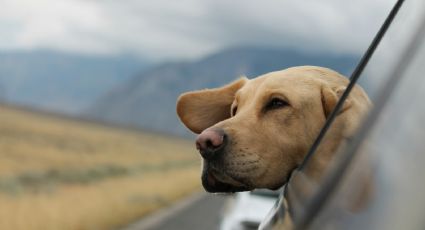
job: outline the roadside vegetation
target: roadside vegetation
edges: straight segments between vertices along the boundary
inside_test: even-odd
[[[25,111],[0,105],[0,229],[115,229],[141,217],[146,214],[169,204],[200,189],[199,180],[199,161],[191,142],[177,138],[106,126],[83,121],[79,121]]]

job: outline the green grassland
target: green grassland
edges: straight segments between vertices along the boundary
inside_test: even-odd
[[[165,206],[180,198],[200,189],[199,178],[199,160],[191,142],[181,139],[87,122],[63,118],[4,106],[0,107],[0,229],[114,229],[157,209]]]

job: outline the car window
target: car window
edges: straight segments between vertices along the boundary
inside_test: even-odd
[[[418,128],[424,113],[424,108],[420,100],[413,100],[423,97],[423,82],[421,75],[424,71],[423,63],[425,63],[425,48],[420,44],[407,52],[415,42],[416,36],[422,25],[425,12],[425,3],[419,0],[405,2],[391,27],[368,64],[362,77],[366,78],[369,86],[368,93],[375,105],[373,113],[377,114],[385,100],[389,100],[374,123],[367,123],[368,127],[363,127],[364,130],[370,130],[370,134],[356,138],[364,141],[356,157],[349,165],[347,174],[341,177],[342,184],[331,197],[331,201],[325,205],[323,210],[316,217],[311,229],[327,229],[331,228],[340,229],[406,229],[399,224],[408,222],[412,224],[410,228],[423,224],[420,218],[415,219],[412,213],[416,212],[423,214],[423,195],[412,191],[423,191],[422,186],[402,185],[407,178],[398,175],[406,173],[420,181],[417,175],[423,175],[419,165],[425,158],[416,157],[423,152],[425,145],[416,139],[425,137],[424,128]],[[398,202],[398,210],[393,199],[405,197],[404,192],[411,195],[411,201],[418,199],[416,205]],[[395,86],[394,95],[390,98],[388,92],[391,87],[390,79],[400,79],[399,84]],[[410,62],[405,73],[398,72],[408,57],[414,55],[414,59]],[[393,224],[388,224],[387,217],[396,220]],[[419,160],[414,162],[408,162],[405,158]],[[335,159],[336,164],[340,163],[339,159]],[[347,149],[343,149],[342,153],[347,152]],[[403,213],[394,214],[402,210]]]
[[[394,208],[401,203],[391,202],[391,197],[398,197],[402,200],[402,189],[397,189],[398,181],[407,177],[396,176],[404,170],[409,170],[414,182],[409,185],[415,189],[407,189],[409,193],[417,196],[411,196],[411,201],[418,197],[420,202],[410,210],[405,204],[399,211],[405,210],[398,220],[409,221],[407,216],[414,219],[412,212],[424,213],[421,207],[425,207],[419,193],[413,193],[416,189],[412,184],[419,181],[418,175],[424,174],[417,168],[424,158],[416,158],[420,161],[410,162],[398,159],[404,157],[404,153],[409,151],[408,159],[414,159],[424,149],[420,142],[411,143],[412,139],[425,138],[424,127],[418,128],[425,109],[421,106],[415,106],[425,95],[421,95],[420,91],[424,92],[423,81],[413,79],[420,78],[424,67],[419,63],[425,63],[424,57],[425,50],[420,46],[413,50],[417,53],[404,76],[401,84],[396,87],[395,94],[382,112],[384,117],[379,117],[370,134],[357,139],[366,140],[360,149],[358,156],[351,161],[346,174],[342,178],[343,184],[337,187],[329,202],[323,208],[319,215],[314,216],[313,224],[308,226],[312,229],[404,229],[397,225],[384,224],[386,218],[391,218],[391,209],[386,209],[387,212],[381,212],[383,208],[390,207]],[[363,86],[371,99],[377,105],[381,104],[381,99],[387,83],[402,60],[404,52],[412,45],[412,41],[423,21],[423,15],[425,15],[425,2],[418,0],[414,0],[405,3],[370,61],[362,75]],[[316,190],[320,188],[320,183],[315,183],[302,173],[298,181],[315,192],[305,193],[298,189],[296,193],[289,194],[288,200],[293,200],[290,211],[292,215],[300,215],[305,211],[306,203],[300,203],[301,200],[315,199]],[[336,157],[329,171],[340,164],[340,158]],[[416,218],[411,226],[419,226],[420,218]],[[284,202],[280,202],[278,211],[282,212]],[[392,156],[388,157],[386,153],[391,148]],[[409,122],[399,122],[404,119],[409,116]],[[399,162],[403,163],[402,170],[397,167]],[[289,183],[288,187],[297,187],[297,184]],[[409,168],[409,163],[416,163],[415,167]],[[341,154],[347,152],[347,148],[342,148]],[[370,130],[372,126],[370,127],[363,127],[364,130]],[[421,185],[418,190],[424,194]],[[330,137],[326,134],[323,140]],[[416,98],[414,104],[411,98]],[[282,213],[281,218],[285,218]],[[404,135],[402,139],[400,135]]]
[[[379,113],[371,131],[367,134],[357,152],[359,154],[351,164],[349,170],[342,179],[339,187],[329,202],[315,219],[310,229],[326,229],[331,228],[342,229],[423,229],[425,225],[423,218],[425,211],[425,185],[422,181],[425,170],[423,166],[425,159],[425,127],[422,123],[425,117],[425,105],[422,101],[425,97],[425,80],[423,76],[425,69],[425,41],[423,38],[415,51],[414,59],[410,62],[393,92],[389,97],[385,107]],[[364,197],[358,197],[363,192],[358,190],[361,183],[365,183],[365,178],[367,185]],[[357,205],[361,207],[350,210],[351,207]]]

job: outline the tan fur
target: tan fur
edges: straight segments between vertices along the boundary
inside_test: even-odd
[[[243,185],[249,189],[260,188],[275,189],[285,184],[292,170],[299,166],[304,157],[348,83],[347,79],[336,72],[326,68],[311,66],[301,66],[266,74],[250,80],[242,78],[223,87],[186,93],[180,96],[177,103],[177,112],[182,122],[193,132],[199,133],[210,126],[223,129],[229,135],[229,141],[222,164],[214,166],[215,177],[223,182],[237,186]],[[358,126],[363,116],[368,110],[371,104],[366,94],[359,86],[355,86],[344,106],[328,133],[325,141],[318,150],[308,167],[309,173],[315,178],[319,178],[338,147],[344,140],[352,135]],[[274,96],[283,99],[289,103],[287,107],[265,112],[264,107]],[[237,106],[237,114],[232,116],[232,110]]]

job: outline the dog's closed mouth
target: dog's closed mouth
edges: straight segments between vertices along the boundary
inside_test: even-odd
[[[208,169],[204,170],[203,174],[202,175],[202,182],[203,186],[206,190],[206,191],[214,193],[228,193],[246,191],[250,190],[248,186],[245,185],[222,173],[216,172],[218,171],[211,168]]]

